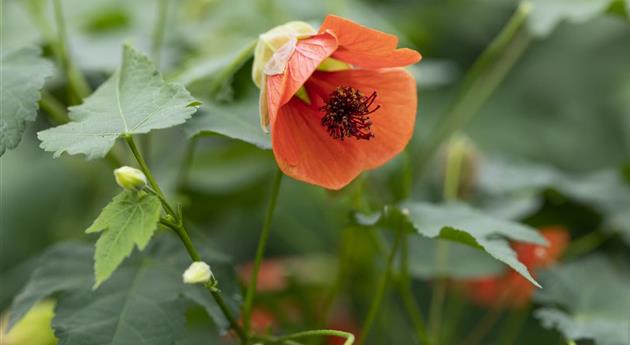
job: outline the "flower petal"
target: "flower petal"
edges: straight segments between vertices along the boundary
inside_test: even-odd
[[[308,105],[294,96],[287,104],[280,108],[276,120],[271,122],[271,131],[273,151],[279,167],[287,175],[299,180],[331,189],[340,189],[354,179],[362,170],[361,157],[355,153],[355,147],[350,140],[342,142],[331,138],[320,122],[323,114],[316,108]]]
[[[385,163],[402,151],[411,138],[413,133],[417,108],[417,93],[415,79],[404,69],[395,68],[391,69],[371,70],[350,70],[335,72],[315,72],[306,86],[312,93],[326,97],[339,86],[351,86],[360,90],[363,94],[368,95],[375,91],[377,95],[375,105],[380,105],[380,109],[370,115],[374,137],[369,140],[357,140],[350,138],[342,142],[346,145],[350,144],[354,147],[355,155],[362,157],[362,169],[370,169],[378,167]],[[320,98],[310,97],[315,100],[314,105],[318,106],[323,102]]]
[[[330,31],[338,38],[339,47],[333,55],[333,57],[356,66],[369,69],[374,69],[392,67],[401,67],[417,63],[421,59],[421,55],[417,51],[405,48],[397,49],[398,39],[395,35],[388,34],[380,31],[369,28],[340,17],[332,15],[328,15],[320,28],[320,33]]]
[[[276,119],[271,122],[271,130],[273,151],[279,166],[284,173],[296,179],[331,189],[340,189],[349,183],[363,171],[380,166],[389,160],[402,150],[410,139],[413,132],[417,101],[415,82],[409,73],[401,69],[387,69],[378,71],[366,70],[350,70],[338,72],[315,72],[305,86],[313,103],[309,105],[295,97],[279,109]],[[353,138],[347,138],[343,141],[333,139],[321,124],[321,119],[324,114],[319,110],[324,98],[339,85],[348,85],[357,88],[366,94],[376,91],[378,93],[377,102],[382,107],[370,116],[374,124],[372,128],[375,138],[369,140],[357,140]]]
[[[269,117],[272,124],[274,120],[279,108],[286,104],[312,74],[320,63],[331,55],[337,48],[337,41],[333,34],[327,33],[322,33],[306,39],[299,40],[283,74],[267,75],[267,94]]]

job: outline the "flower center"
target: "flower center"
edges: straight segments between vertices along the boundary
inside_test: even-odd
[[[326,112],[321,121],[322,126],[326,127],[327,131],[333,139],[337,139],[343,141],[345,137],[349,137],[353,136],[358,140],[363,139],[368,140],[375,136],[371,131],[371,127],[372,123],[368,115],[379,109],[380,105],[370,109],[377,96],[376,91],[367,97],[357,89],[349,86],[339,86],[330,94],[326,103],[320,110]]]

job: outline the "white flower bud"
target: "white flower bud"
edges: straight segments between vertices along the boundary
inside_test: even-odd
[[[202,261],[196,261],[191,264],[186,270],[183,274],[183,282],[187,284],[208,283],[213,276],[212,272],[209,265]]]
[[[124,166],[114,170],[114,174],[117,184],[123,188],[133,190],[141,190],[147,185],[147,181],[146,177],[143,172],[137,169],[128,166]]]

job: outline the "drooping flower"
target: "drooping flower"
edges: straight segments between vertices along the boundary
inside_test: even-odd
[[[502,275],[469,280],[464,283],[465,294],[476,303],[488,307],[505,307],[520,308],[527,305],[535,291],[535,287],[528,281],[515,271],[509,270]],[[553,265],[564,252],[569,242],[568,231],[562,227],[549,227],[539,230],[548,242],[548,246],[525,243],[514,243],[512,246],[516,253],[519,260],[535,275],[535,270]]]
[[[401,67],[417,63],[421,58],[419,53],[410,49],[397,49],[398,37],[365,27],[340,17],[328,15],[317,32],[309,29],[308,24],[295,22],[276,28],[261,36],[256,50],[253,74],[254,80],[261,89],[261,124],[270,130],[274,155],[281,170],[293,178],[330,189],[340,189],[349,183],[363,171],[380,166],[402,151],[411,138],[414,126],[417,103],[416,84],[414,78]]]

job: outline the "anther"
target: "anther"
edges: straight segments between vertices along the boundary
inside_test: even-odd
[[[327,131],[332,138],[343,141],[344,138],[353,136],[358,140],[369,140],[375,136],[371,131],[372,123],[368,115],[373,113],[380,108],[380,104],[371,109],[371,108],[377,97],[376,91],[368,96],[363,95],[359,90],[349,86],[338,86],[330,95],[325,105],[320,108],[320,110],[326,112],[321,121],[322,126],[326,127]]]

